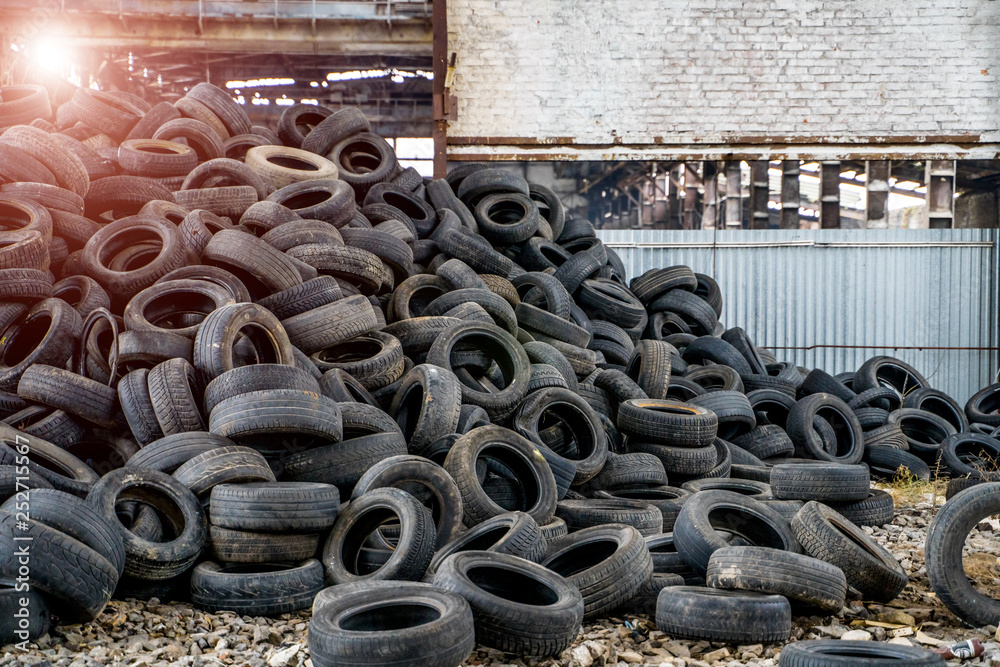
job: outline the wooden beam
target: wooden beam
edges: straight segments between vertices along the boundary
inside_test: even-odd
[[[874,160],[865,162],[866,176],[866,228],[886,228],[888,224],[888,198],[890,190],[889,182],[891,166],[891,162],[886,160]]]
[[[829,229],[840,228],[840,161],[825,161],[821,163],[820,210],[820,218],[821,228]]]
[[[740,161],[730,160],[725,163],[726,177],[727,181],[726,192],[726,204],[725,225],[727,229],[742,228],[742,215],[741,170]]]
[[[770,226],[768,205],[769,197],[768,162],[764,160],[755,160],[750,162],[751,172],[751,184],[750,193],[751,215],[749,223],[750,229],[765,229]]]
[[[782,165],[782,181],[781,200],[782,204],[780,224],[780,229],[798,229],[800,225],[800,184],[799,180],[800,170],[800,162],[796,160],[783,160]]]

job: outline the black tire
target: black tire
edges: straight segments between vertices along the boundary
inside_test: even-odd
[[[277,389],[251,392],[226,399],[214,407],[209,422],[209,431],[230,438],[238,443],[253,447],[266,455],[276,456],[341,441],[343,434],[342,414],[338,404],[326,397],[311,391]],[[275,436],[281,434],[280,443]]]
[[[139,369],[126,374],[118,383],[117,392],[122,412],[137,443],[142,447],[165,436],[157,420],[154,408],[150,396],[147,380],[149,369]]]
[[[368,333],[378,328],[378,321],[372,305],[366,296],[353,295],[285,319],[281,323],[292,344],[307,354],[312,354],[348,340]]]
[[[981,477],[990,481],[1000,481],[1000,440],[989,436],[973,433],[958,433],[947,438],[941,443],[939,461],[955,476]]]
[[[486,552],[465,552],[453,555],[442,562],[432,581],[435,586],[461,595],[470,603],[475,620],[475,636],[478,643],[503,651],[524,656],[556,656],[572,643],[580,629],[584,614],[584,600],[578,588],[559,575],[542,566],[511,555]]]
[[[265,458],[257,451],[248,447],[234,446],[226,446],[210,450],[194,457],[176,469],[173,476],[191,490],[198,497],[203,499],[210,496],[212,489],[219,484],[237,484],[255,482],[276,482],[275,477]]]
[[[730,591],[688,586],[676,586],[663,589],[657,601],[656,618],[657,628],[672,637],[699,639],[737,644],[785,642],[791,634],[791,609],[788,600],[782,596]]]
[[[225,483],[214,486],[211,493],[210,520],[213,525],[238,530],[268,532],[300,532],[311,533],[320,532],[330,528],[336,519],[341,498],[335,486],[323,484],[302,482],[257,482],[253,483]]]
[[[1000,513],[1000,483],[976,484],[952,497],[937,514],[929,527],[925,549],[927,574],[932,589],[949,610],[970,626],[978,626],[994,622],[1000,612],[1000,602],[976,590],[966,574],[963,565],[963,548],[969,534],[978,523],[988,517]]]
[[[733,438],[733,444],[759,459],[766,459],[784,456],[791,456],[794,452],[794,445],[784,430],[779,426],[772,424],[761,424],[752,430],[742,435]]]
[[[470,606],[461,596],[424,583],[367,581],[327,588],[316,597],[309,626],[310,656],[315,667],[363,667],[371,664],[373,651],[377,652],[380,662],[398,667],[451,667],[465,661],[475,647],[475,627]]]
[[[909,451],[919,456],[930,463],[934,462],[939,457],[941,445],[949,436],[955,435],[955,429],[947,420],[933,413],[923,410],[908,408],[902,408],[888,414],[887,423],[899,425],[906,437]]]
[[[648,399],[646,400],[629,400],[620,404],[618,412],[618,426],[627,435],[640,439],[672,446],[697,448],[710,446],[714,442],[718,426],[718,420],[714,413],[704,408],[687,403],[672,401]]]
[[[50,611],[43,594],[35,590],[20,591],[21,585],[14,579],[0,579],[0,620],[0,645],[5,645],[34,640],[49,632],[51,625]]]
[[[840,399],[830,394],[820,393],[810,395],[798,401],[789,413],[786,427],[786,431],[794,444],[811,458],[845,464],[855,464],[861,461],[864,450],[863,432],[860,423],[852,410]],[[832,419],[836,421],[837,444],[834,452],[828,452],[824,446],[822,438],[814,425],[815,417],[822,417],[828,421]]]
[[[864,439],[866,452],[873,447],[884,446],[906,451],[908,450],[909,446],[906,436],[897,424],[887,424],[864,432]]]
[[[212,525],[209,530],[207,555],[218,562],[258,564],[301,561],[315,557],[319,548],[321,537],[320,533],[271,533],[234,530]]]
[[[759,481],[724,478],[706,478],[686,482],[680,487],[694,494],[702,491],[713,490],[721,490],[732,491],[761,501],[772,499],[771,489],[768,483]]]
[[[115,415],[118,410],[117,394],[113,388],[63,369],[43,364],[34,364],[25,370],[18,383],[18,395],[26,400],[50,406],[90,422],[109,428],[116,427]]]
[[[318,560],[312,559],[296,564],[265,564],[258,567],[236,564],[221,564],[210,561],[203,562],[194,568],[191,577],[191,600],[195,607],[211,612],[230,611],[241,615],[273,617],[310,608],[315,597],[324,587],[323,567]]]
[[[647,310],[652,313],[665,311],[677,314],[690,328],[693,334],[700,336],[710,336],[718,323],[718,315],[711,305],[697,295],[682,289],[673,289],[663,294],[649,304]],[[739,357],[739,362],[748,367],[744,359],[727,343],[723,344]]]
[[[799,394],[804,396],[821,393],[826,393],[835,396],[846,403],[852,401],[857,398],[857,393],[853,390],[848,388],[833,376],[820,369],[813,369],[805,378],[799,388]]]
[[[794,642],[784,647],[780,655],[780,667],[898,667],[903,665],[915,667],[943,667],[948,663],[939,655],[920,647],[868,641],[820,640]]]
[[[422,578],[433,556],[436,538],[434,521],[431,512],[409,493],[397,488],[378,488],[354,500],[338,518],[324,546],[322,559],[328,580],[336,584],[354,583],[363,580],[382,580],[386,579],[416,581]],[[392,519],[400,524],[400,533],[392,554],[384,566],[371,573],[362,574],[358,567],[358,558],[362,544],[375,529]]]
[[[661,461],[654,455],[639,453],[629,454],[609,454],[607,460],[599,473],[587,483],[581,491],[585,493],[604,490],[611,492],[625,490],[664,486],[668,484],[668,478]]]
[[[110,472],[94,485],[87,500],[113,524],[122,537],[126,553],[125,574],[143,580],[162,580],[172,578],[192,568],[207,541],[207,523],[204,512],[195,495],[177,480],[163,473],[147,469],[124,468]],[[158,516],[168,523],[174,536],[173,540],[156,542],[146,539],[127,529],[119,522],[115,511],[116,503],[133,500],[155,507]]]
[[[464,322],[443,331],[427,352],[426,362],[451,370],[451,359],[454,349],[472,345],[493,358],[502,371],[506,386],[495,392],[471,388],[462,382],[462,402],[482,406],[494,421],[506,417],[512,413],[525,395],[530,375],[530,361],[521,344],[510,334],[499,327],[471,322]]]
[[[949,500],[963,491],[971,487],[979,484],[988,483],[986,480],[964,477],[949,480],[946,490],[945,499]]]
[[[662,341],[652,340],[643,340],[634,346],[633,351],[624,372],[640,386],[650,399],[665,400],[670,382],[670,376],[676,349],[669,344]]]
[[[897,407],[917,408],[931,412],[944,418],[955,427],[958,432],[964,432],[969,430],[969,419],[964,409],[951,397],[941,390],[929,388],[921,388],[908,393],[902,402],[902,406],[881,406],[891,410]]]
[[[704,447],[678,447],[653,443],[634,441],[630,438],[627,445],[629,451],[650,454],[658,458],[670,478],[695,477],[704,476],[715,467],[718,457],[718,453],[714,444]]]
[[[890,494],[879,489],[872,489],[867,497],[861,500],[843,503],[839,502],[826,503],[836,511],[853,523],[859,526],[883,526],[892,522],[895,514],[893,499]]]
[[[53,298],[41,301],[33,306],[22,316],[17,317],[5,330],[0,342],[0,390],[15,392],[20,377],[30,365],[40,363],[63,368],[72,355],[75,342],[81,336],[83,323],[79,313],[63,300]],[[23,312],[23,306],[16,307]]]
[[[445,435],[457,432],[461,415],[462,388],[455,374],[444,368],[430,364],[420,364],[415,366],[404,376],[394,397],[389,412],[394,417],[407,440],[410,451],[418,453]]]
[[[448,452],[444,467],[455,480],[462,495],[465,525],[474,525],[505,512],[484,490],[477,473],[476,464],[480,457],[486,459],[488,466],[492,460],[508,469],[524,491],[522,506],[514,508],[528,513],[540,525],[548,523],[555,514],[557,491],[552,469],[537,448],[524,438],[510,430],[497,426],[484,426],[473,430],[459,438]]]
[[[221,374],[238,366],[235,354],[236,341],[243,335],[250,340],[256,353],[258,363],[272,363],[294,365],[292,346],[280,322],[265,308],[253,303],[235,303],[218,309],[206,317],[195,339],[193,350],[193,364],[198,370],[205,384]]]
[[[735,370],[728,366],[717,364],[712,364],[708,366],[685,366],[683,379],[693,382],[704,388],[706,394],[722,390],[733,392],[744,393],[746,389],[743,380]],[[762,376],[747,376],[751,377],[764,377]]]
[[[160,363],[151,370],[147,377],[150,398],[157,421],[164,435],[206,430],[205,420],[201,416],[197,374],[194,367],[185,359],[176,358]]]
[[[678,265],[659,269],[651,269],[630,281],[629,286],[633,293],[645,304],[649,304],[660,295],[673,289],[681,289],[693,292],[697,285],[697,280],[693,271],[688,266]]]
[[[531,363],[538,363],[551,365],[558,370],[566,382],[569,389],[577,391],[579,387],[578,379],[572,366],[564,354],[554,347],[546,343],[538,341],[524,343],[523,348]]]
[[[299,451],[301,447],[289,448],[291,454],[275,465],[279,468],[279,474],[285,478],[300,481],[310,481],[336,485],[344,497],[351,494],[356,483],[368,469],[378,463],[391,457],[401,456],[407,454],[405,440],[398,431],[371,433],[348,438],[338,443]]]
[[[917,456],[895,448],[883,446],[866,447],[864,461],[868,466],[872,476],[883,481],[891,481],[900,475],[901,469],[905,468],[905,475],[915,477],[919,480],[929,481],[931,477],[931,471],[928,465]]]
[[[840,569],[822,561],[808,556],[759,547],[727,547],[715,551],[710,559],[706,579],[708,586],[715,588],[749,591],[782,596],[816,607],[838,613],[844,606],[847,589],[846,578]]]
[[[717,530],[725,530],[734,533],[753,546],[763,546],[801,554],[801,548],[788,523],[780,514],[758,501],[730,491],[703,491],[693,495],[686,500],[674,527],[675,546],[680,554],[694,570],[704,575],[711,555],[716,550],[730,544]]]
[[[203,401],[205,414],[211,414],[215,407],[223,401],[246,393],[271,389],[283,389],[316,392],[320,389],[317,381],[307,372],[296,367],[276,364],[255,364],[236,368],[226,372],[212,380],[205,389]]]
[[[428,567],[425,578],[432,577],[443,560],[453,554],[466,551],[485,551],[508,554],[534,562],[542,561],[548,548],[548,543],[535,521],[525,512],[513,512],[491,518],[440,546]]]
[[[11,514],[0,513],[0,577],[6,580],[14,580],[19,576],[20,560],[24,558],[24,544],[29,543],[31,588],[43,592],[61,604],[59,615],[66,621],[87,622],[97,617],[108,603],[119,578],[118,573],[109,561],[91,548],[64,533],[38,522]]]
[[[614,498],[637,501],[653,506],[660,510],[662,519],[662,533],[672,532],[678,515],[686,499],[692,495],[690,491],[680,488],[663,485],[658,487],[612,491],[600,491],[595,494],[595,498]]]
[[[67,492],[80,497],[86,497],[91,488],[99,479],[98,474],[78,458],[64,449],[48,441],[25,432],[20,432],[4,424],[0,426],[0,465],[16,465],[20,468],[27,467],[28,477],[41,477],[50,483],[53,488]],[[26,467],[23,461],[24,454],[28,459]],[[10,446],[2,443],[11,442]]]
[[[908,580],[906,573],[893,556],[859,528],[832,509],[812,500],[802,508],[791,521],[792,530],[807,554],[836,566],[843,570],[849,584],[861,592],[865,599],[887,602],[893,600],[905,586]]]
[[[126,466],[132,468],[145,468],[171,474],[184,463],[198,455],[219,447],[235,445],[232,441],[222,436],[206,432],[188,432],[164,437],[148,444],[135,454],[127,461]]]
[[[614,523],[632,526],[644,536],[659,534],[663,529],[663,520],[662,515],[657,507],[646,502],[616,498],[600,499],[596,498],[581,500],[562,500],[557,504],[556,515],[563,519],[571,532],[591,527]]]
[[[775,498],[782,500],[850,501],[858,501],[867,498],[870,490],[870,478],[867,466],[816,463],[811,465],[785,464],[776,465],[771,469],[770,484]]]
[[[752,407],[744,394],[734,391],[712,391],[704,395],[691,399],[690,404],[698,405],[715,413],[718,420],[718,437],[727,440],[736,438],[753,430],[756,426],[756,418]]]
[[[580,590],[584,600],[584,620],[598,618],[626,603],[648,582],[653,573],[653,564],[644,540],[638,531],[631,526],[610,525],[585,528],[552,542],[542,564],[549,569],[563,576]]]
[[[965,407],[965,412],[970,422],[985,424],[995,427],[1000,426],[1000,382],[989,386],[979,391],[970,398]]]
[[[376,488],[393,487],[405,490],[421,500],[432,512],[436,527],[436,546],[440,547],[455,540],[461,534],[463,517],[461,494],[454,480],[438,465],[420,456],[402,455],[384,459],[370,467],[359,479],[352,492],[353,500]]]
[[[572,439],[572,449],[554,446],[549,448],[557,454],[574,462],[577,467],[573,482],[577,485],[585,483],[599,473],[604,465],[608,455],[606,434],[594,410],[580,397],[567,389],[550,388],[533,392],[523,401],[513,417],[513,429],[539,446],[546,446],[539,432],[543,417],[548,423],[561,425],[567,437]]]
[[[0,506],[0,511],[16,515],[19,511],[29,513],[32,520],[64,533],[89,547],[108,560],[119,574],[124,570],[126,556],[121,536],[115,531],[115,526],[79,497],[58,490],[41,488],[30,491],[30,497],[27,501],[16,496],[10,498]]]
[[[877,356],[866,361],[855,373],[853,385],[853,390],[858,393],[881,386],[894,388],[904,399],[911,391],[921,388],[926,388],[930,386],[927,380],[913,367],[898,359],[887,356]]]

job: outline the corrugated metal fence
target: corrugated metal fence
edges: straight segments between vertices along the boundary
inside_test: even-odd
[[[726,230],[667,231],[606,230],[597,235],[623,258],[629,279],[651,268],[685,264],[718,280],[724,297],[723,322],[728,326],[742,326],[758,344],[771,349],[782,359],[836,373],[856,370],[866,358],[883,353],[908,361],[928,377],[933,386],[947,392],[964,405],[969,396],[994,381],[998,366],[998,318],[1000,314],[1000,229],[959,229],[951,230]]]

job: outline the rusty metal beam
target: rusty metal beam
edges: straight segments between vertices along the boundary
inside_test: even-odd
[[[726,201],[725,228],[738,228],[742,227],[742,215],[741,170],[740,161],[733,160],[725,162],[725,170],[727,182],[726,187]]]
[[[75,15],[55,14],[44,23],[44,37],[70,48],[99,48],[106,49],[153,48],[193,50],[202,53],[225,51],[296,54],[407,55],[431,56],[432,52],[432,27],[424,20],[404,20],[389,22],[378,19],[317,21],[314,28],[309,20],[264,21],[260,20],[202,20],[186,17],[133,17],[125,21],[101,14]],[[5,9],[0,21],[0,32],[25,35],[27,43],[41,32],[30,29],[32,13]]]
[[[684,215],[683,229],[695,229],[700,227],[700,222],[697,218],[697,200],[699,192],[699,178],[696,163],[685,163],[685,182]]]
[[[750,218],[749,225],[751,229],[767,229],[770,225],[769,220],[770,216],[768,208],[769,194],[768,162],[763,160],[755,160],[750,162],[751,173],[750,194]]]
[[[825,161],[821,164],[820,181],[820,220],[821,228],[832,229],[840,228],[840,161]]]
[[[434,151],[434,178],[444,178],[447,172],[447,125],[450,109],[448,108],[449,98],[446,88],[446,82],[448,69],[447,18],[446,0],[435,0],[433,7],[433,66],[434,78],[432,82],[434,122],[432,132]]]
[[[704,161],[702,165],[704,188],[703,208],[701,229],[716,229],[718,225],[718,171],[717,164],[712,161]]]
[[[927,190],[925,211],[928,217],[928,228],[951,228],[954,224],[954,201],[956,166],[955,161],[947,160],[928,160],[925,167],[925,182]]]
[[[507,144],[484,138],[477,144],[457,143],[453,137],[449,137],[448,148],[449,159],[463,161],[703,161],[762,160],[838,161],[843,160],[916,160],[935,159],[958,160],[1000,160],[1000,143],[967,143],[921,142],[875,143],[853,142],[837,144],[825,143],[801,144],[797,143],[752,145],[746,144],[624,145],[563,145],[554,141],[550,143]]]
[[[891,166],[891,162],[883,160],[866,161],[866,228],[886,228],[888,224],[888,200],[890,189],[889,182]]]
[[[800,225],[800,183],[799,179],[800,173],[800,164],[798,160],[783,160],[782,165],[781,216],[779,225],[781,229],[798,229]]]

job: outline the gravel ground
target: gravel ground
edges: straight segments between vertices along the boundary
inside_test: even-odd
[[[35,664],[46,661],[55,667],[85,667],[103,665],[138,667],[245,665],[252,667],[311,667],[307,646],[308,612],[273,619],[242,617],[230,613],[206,614],[186,604],[165,604],[155,601],[113,601],[97,621],[86,625],[60,626],[39,640],[30,653],[13,652],[13,646],[0,650],[0,667]],[[1000,667],[1000,641],[996,626],[968,630],[930,593],[923,561],[923,547],[931,512],[929,499],[910,507],[898,507],[893,525],[866,530],[898,557],[911,578],[900,598],[886,606],[852,601],[842,617],[795,616],[792,640],[842,637],[913,643],[932,649],[939,642],[950,643],[978,636],[988,648],[983,658],[962,663]],[[580,667],[636,664],[703,667],[776,666],[781,645],[734,646],[697,641],[675,640],[656,630],[653,619],[643,616],[625,616],[586,626],[572,647],[556,658],[523,660],[487,648],[478,649],[465,664],[490,666],[511,665]],[[978,566],[979,583],[1000,598],[1000,570],[995,562],[1000,550],[1000,521],[982,522],[966,544]],[[916,632],[904,637],[891,637],[892,629],[862,625],[868,620],[912,625]]]

